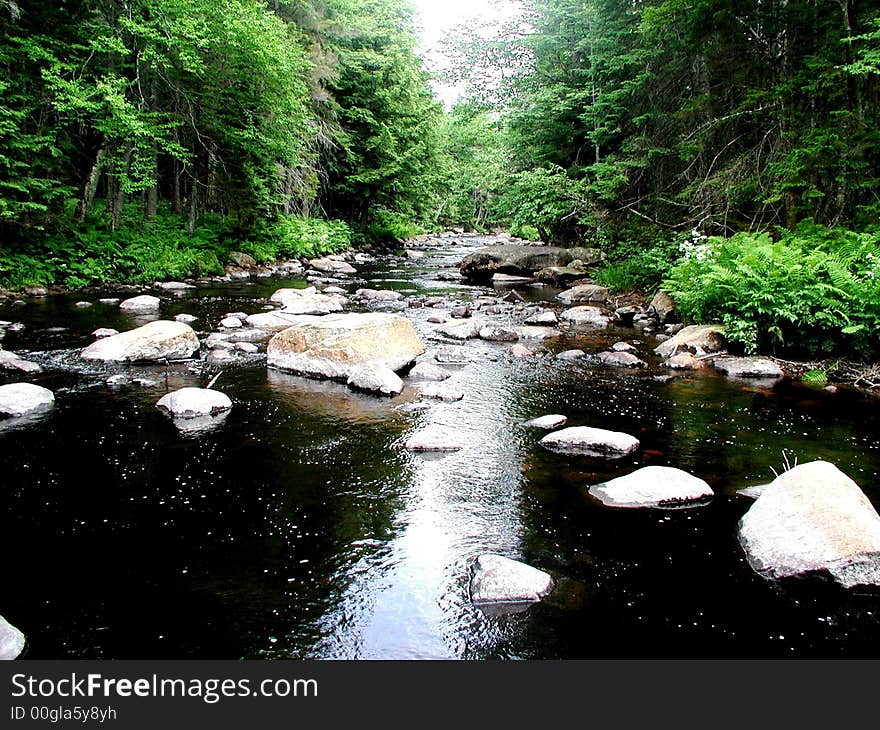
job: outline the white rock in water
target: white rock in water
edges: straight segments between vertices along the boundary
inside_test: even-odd
[[[713,491],[705,481],[677,468],[662,466],[650,466],[638,470],[630,474],[590,487],[589,493],[607,506],[633,508],[688,506],[693,503],[705,501],[713,496]]]
[[[110,328],[100,328],[93,331],[92,336],[97,339],[101,339],[119,334],[118,330]]]
[[[110,297],[112,298],[101,298],[97,301],[101,304],[106,305],[116,305],[120,303],[120,298]]]
[[[74,306],[77,308],[88,308],[93,306],[93,303],[88,301],[77,301]]]
[[[464,449],[463,441],[459,435],[448,429],[435,426],[428,426],[408,439],[404,447],[408,450],[418,452],[455,452]]]
[[[176,291],[191,290],[197,288],[193,285],[182,282],[172,281],[170,282],[156,282],[153,287],[168,291]]]
[[[584,358],[586,354],[583,350],[577,349],[574,349],[561,352],[556,355],[556,359],[561,360],[576,360]]]
[[[552,430],[560,427],[566,424],[568,420],[567,416],[559,415],[548,415],[530,420],[523,424],[524,427],[541,429],[546,430]]]
[[[383,313],[349,313],[323,316],[301,316],[296,324],[275,335],[269,343],[267,350],[267,364],[272,367],[318,378],[344,380],[358,367],[386,368],[396,372],[408,366],[426,351],[411,321],[401,316]]]
[[[609,297],[609,290],[599,285],[590,284],[576,286],[563,292],[556,297],[558,300],[568,305],[593,302],[600,303],[605,303]]]
[[[198,320],[198,318],[194,316],[189,314],[183,313],[174,316],[174,321],[181,322],[186,324],[190,324]]]
[[[561,319],[576,325],[588,326],[598,328],[605,328],[610,324],[611,318],[603,313],[601,309],[597,307],[587,306],[577,306],[563,312],[560,316]]]
[[[528,325],[539,326],[548,325],[552,326],[558,324],[558,318],[555,312],[551,310],[544,310],[531,316],[525,320],[525,324]]]
[[[20,656],[24,649],[25,645],[25,637],[23,633],[15,627],[10,624],[0,615],[0,660],[13,660]]]
[[[599,363],[608,367],[627,368],[642,368],[647,366],[646,363],[631,353],[627,352],[601,352],[595,357]]]
[[[867,497],[855,482],[833,465],[822,460],[798,466],[782,474],[766,487],[739,523],[739,538],[751,566],[765,577],[776,579],[817,572],[827,572],[839,583],[848,588],[860,585],[880,586],[880,517]]]
[[[18,417],[46,410],[52,407],[55,401],[54,394],[48,389],[29,383],[15,383],[0,386],[0,415],[11,417]]]
[[[161,301],[159,298],[149,295],[142,295],[122,301],[119,306],[121,310],[135,312],[148,312],[157,311],[160,307]]]
[[[368,301],[385,302],[402,300],[404,295],[399,292],[388,290],[358,289],[355,293],[355,297],[364,299]]]
[[[242,327],[242,322],[239,318],[230,316],[225,318],[219,323],[221,327],[228,329],[234,329]]]
[[[550,450],[558,453],[602,457],[611,459],[623,457],[636,451],[640,448],[640,441],[632,436],[624,433],[588,427],[572,427],[545,436],[541,441],[541,445]]]
[[[440,367],[428,362],[421,362],[414,366],[408,374],[410,378],[414,379],[439,382],[449,379],[452,375],[450,372]]]
[[[403,381],[395,372],[387,368],[358,367],[352,370],[347,380],[347,384],[352,389],[392,396],[399,395],[404,387]]]
[[[349,264],[343,261],[329,257],[314,259],[309,262],[310,266],[314,269],[323,273],[336,274],[354,274],[358,271]]]
[[[487,324],[485,321],[469,318],[453,320],[437,328],[438,333],[456,340],[462,340],[475,339],[479,337],[481,329]]]
[[[533,603],[539,601],[554,589],[554,581],[550,575],[531,566],[500,555],[485,554],[478,557],[474,565],[474,570],[470,585],[471,600],[476,604],[513,603]]]
[[[739,357],[723,356],[714,359],[714,367],[719,371],[732,378],[755,379],[776,379],[784,377],[784,373],[778,364],[768,358],[756,357]]]
[[[168,412],[175,418],[185,419],[216,415],[230,410],[233,404],[229,397],[222,393],[214,390],[191,387],[186,387],[165,395],[156,403],[157,407]]]
[[[132,330],[98,340],[84,349],[81,353],[82,359],[110,362],[154,362],[166,360],[180,360],[190,358],[200,347],[199,341],[194,331],[185,323],[163,320],[159,320]]]
[[[518,341],[519,337],[517,330],[511,327],[500,325],[491,324],[481,328],[478,333],[480,338],[486,341],[495,342],[514,342]]]
[[[280,311],[264,312],[247,316],[246,322],[248,326],[265,331],[274,332],[280,332],[293,326],[299,322],[300,315],[286,312]]]

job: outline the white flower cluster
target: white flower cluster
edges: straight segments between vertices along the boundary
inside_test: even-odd
[[[871,253],[866,253],[866,261],[869,267],[864,276],[869,279],[875,279],[880,273],[880,255]]]
[[[700,232],[698,229],[694,228],[690,233],[690,237],[680,243],[679,247],[684,259],[690,260],[691,259],[702,261],[706,259],[711,255],[713,248],[708,236]]]

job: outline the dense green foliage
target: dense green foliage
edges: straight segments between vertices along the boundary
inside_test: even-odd
[[[577,0],[527,0],[522,18],[510,24],[507,33],[488,42],[472,32],[458,41],[463,60],[457,74],[471,80],[473,94],[502,108],[515,185],[501,212],[518,223],[535,225],[545,240],[564,241],[597,237],[614,238],[635,219],[671,232],[698,229],[713,235],[783,226],[790,229],[806,217],[826,225],[861,225],[875,219],[880,209],[880,6],[848,0],[817,2],[734,2],[730,0]]]
[[[55,281],[75,285],[116,277],[136,280],[218,270],[229,237],[239,240],[238,249],[253,246],[260,258],[331,250],[352,239],[347,222],[356,230],[355,238],[396,239],[434,222],[436,162],[441,154],[442,113],[417,56],[411,11],[405,0],[297,0],[269,3],[255,0],[64,0],[56,3],[0,2],[0,251],[3,262],[2,285]]]
[[[876,334],[880,325],[880,234],[833,229],[804,222],[793,232],[786,232],[775,242],[768,234],[738,234],[728,239],[708,238],[685,244],[684,256],[663,286],[672,294],[683,315],[696,321],[720,321],[725,325],[728,339],[742,344],[747,351],[768,350],[789,350],[828,354],[855,351],[864,356],[879,354]]]

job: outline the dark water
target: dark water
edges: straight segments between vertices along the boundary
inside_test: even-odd
[[[3,562],[0,613],[28,634],[30,658],[487,658],[880,656],[880,600],[812,580],[773,585],[751,572],[736,540],[736,524],[751,503],[734,491],[768,481],[782,466],[784,450],[802,463],[819,458],[835,462],[880,504],[877,402],[846,391],[834,395],[784,384],[775,390],[737,384],[703,371],[662,384],[652,378],[659,370],[630,374],[545,358],[512,361],[503,346],[468,344],[475,361],[455,369],[453,384],[466,392],[465,400],[412,413],[397,408],[416,397],[410,389],[392,401],[354,394],[341,385],[310,381],[266,369],[264,359],[224,371],[217,385],[236,405],[218,430],[182,436],[154,404],[168,389],[205,384],[218,370],[198,364],[133,369],[158,384],[110,388],[103,383],[110,372],[80,365],[75,354],[98,325],[124,329],[143,322],[104,304],[77,310],[72,296],[0,309],[0,319],[25,322],[25,331],[7,335],[5,349],[30,352],[48,369],[28,379],[56,390],[56,409],[38,421],[0,424],[0,544]],[[608,510],[587,497],[587,486],[646,464],[670,464],[706,478],[718,495],[707,507],[674,511]],[[559,586],[547,601],[513,616],[487,616],[468,602],[468,562],[487,550],[523,560],[552,573]],[[616,464],[554,455],[538,447],[539,434],[519,427],[524,420],[549,413],[565,413],[570,423],[626,431],[642,439],[643,452]],[[360,275],[377,287],[470,299],[488,291],[437,281],[433,275],[464,255],[448,241],[426,261],[364,267]],[[196,326],[213,325],[225,311],[261,312],[261,299],[288,282],[274,279],[209,288],[166,303],[163,317],[187,310],[201,317]],[[408,454],[402,446],[409,434],[428,423],[443,423],[461,432],[467,447],[459,453],[430,457]],[[577,346],[592,352],[637,333],[625,329],[547,343],[553,352]],[[430,310],[407,310],[427,338]],[[531,300],[556,293],[523,289]]]

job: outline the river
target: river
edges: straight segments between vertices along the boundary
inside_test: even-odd
[[[774,388],[729,380],[712,371],[693,372],[663,383],[651,339],[631,329],[573,333],[535,346],[549,351],[541,358],[510,358],[509,346],[478,341],[466,345],[470,363],[450,367],[464,400],[409,410],[416,397],[411,385],[394,400],[353,393],[341,384],[312,381],[268,369],[259,354],[223,371],[215,387],[231,397],[235,406],[219,429],[184,435],[154,405],[167,390],[206,383],[220,368],[199,363],[131,368],[155,384],[108,387],[106,378],[124,370],[80,363],[77,354],[98,327],[130,328],[145,321],[107,305],[76,308],[81,294],[0,306],[0,319],[24,323],[1,344],[44,365],[44,373],[26,378],[55,391],[57,407],[41,420],[0,423],[0,542],[3,559],[0,613],[29,637],[25,658],[353,658],[872,657],[880,656],[880,598],[813,580],[774,584],[753,573],[737,541],[737,523],[751,503],[736,490],[768,482],[788,459],[832,461],[860,484],[875,505],[880,503],[880,423],[876,401],[846,388],[834,394],[785,381]],[[364,266],[344,288],[397,289],[410,299],[436,296],[465,301],[506,292],[437,279],[473,247],[494,242],[488,238],[443,236],[429,242],[424,259],[386,259]],[[648,464],[678,466],[708,481],[717,495],[707,506],[676,510],[613,510],[587,496],[588,486]],[[493,616],[470,604],[468,566],[482,552],[502,553],[552,573],[558,588],[544,601],[521,613]],[[524,420],[560,412],[573,424],[630,432],[642,441],[640,454],[612,463],[545,452]],[[187,312],[198,316],[197,330],[230,312],[257,313],[276,289],[305,282],[273,278],[208,285],[178,297],[165,296],[161,317]],[[623,371],[555,359],[553,353],[576,347],[596,353],[617,340],[636,341],[651,368]],[[455,428],[467,445],[458,453],[423,457],[402,448],[408,436],[428,423]],[[412,319],[429,346],[436,346],[430,310],[404,304],[395,307]],[[558,289],[519,288],[530,302],[552,301]]]

